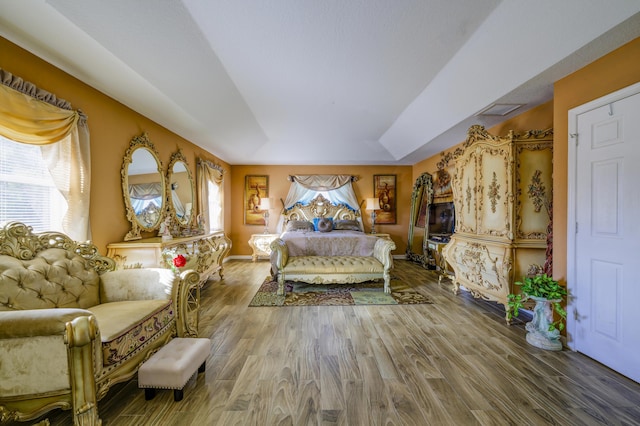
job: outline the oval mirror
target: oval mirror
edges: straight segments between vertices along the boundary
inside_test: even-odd
[[[410,218],[407,249],[406,250],[406,259],[419,263],[425,268],[428,263],[428,252],[427,248],[429,216],[430,207],[433,197],[433,186],[431,173],[424,173],[419,176],[414,185],[411,202]]]
[[[124,158],[122,170],[122,179],[123,195],[127,212],[127,217],[133,229],[125,236],[125,241],[141,238],[140,231],[156,231],[164,217],[166,195],[165,180],[157,151],[145,133],[132,139]]]
[[[180,150],[173,154],[170,160],[167,173],[168,190],[169,198],[169,210],[172,216],[172,220],[182,228],[189,228],[194,216],[195,185],[185,157]]]

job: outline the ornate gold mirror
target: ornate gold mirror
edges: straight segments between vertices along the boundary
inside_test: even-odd
[[[169,200],[168,209],[171,215],[172,222],[177,223],[180,228],[189,228],[192,222],[194,216],[195,190],[195,184],[188,166],[186,159],[180,149],[172,155],[168,166],[167,177]]]
[[[424,173],[417,178],[414,186],[411,201],[410,219],[406,255],[406,259],[419,263],[425,268],[428,264],[428,253],[427,246],[429,223],[429,216],[430,204],[432,203],[434,190],[431,173]]]
[[[131,224],[131,229],[124,238],[125,241],[141,239],[141,231],[153,231],[157,230],[165,215],[166,205],[166,188],[162,165],[155,147],[149,139],[146,133],[133,138],[125,154],[121,172],[123,195],[127,217]]]

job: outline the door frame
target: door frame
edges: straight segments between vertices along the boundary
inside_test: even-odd
[[[574,337],[577,325],[575,307],[571,295],[575,293],[577,285],[576,280],[576,234],[577,200],[576,194],[577,174],[577,134],[578,116],[587,112],[640,93],[640,82],[616,91],[571,109],[568,112],[568,154],[567,177],[568,186],[567,197],[567,288],[569,295],[567,305],[567,345],[571,350],[576,350]]]

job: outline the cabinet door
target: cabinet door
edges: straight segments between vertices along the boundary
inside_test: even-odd
[[[457,160],[456,173],[453,186],[453,194],[455,205],[456,227],[456,232],[475,234],[477,229],[477,219],[476,215],[477,211],[476,205],[477,189],[478,184],[476,172],[477,166],[477,157],[475,149],[470,151]]]
[[[516,145],[516,220],[515,239],[520,240],[534,240],[545,241],[550,220],[549,206],[552,198],[552,142],[542,142],[540,143],[521,143]]]
[[[512,181],[513,162],[511,160],[511,144],[503,144],[496,146],[481,145],[478,159],[478,178],[479,182],[478,189],[478,225],[477,234],[482,235],[487,235],[509,239],[513,238],[512,221],[513,202]]]

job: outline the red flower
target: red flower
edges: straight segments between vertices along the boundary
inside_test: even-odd
[[[185,266],[187,262],[186,258],[182,254],[178,255],[173,259],[173,262],[174,266],[179,268]]]

